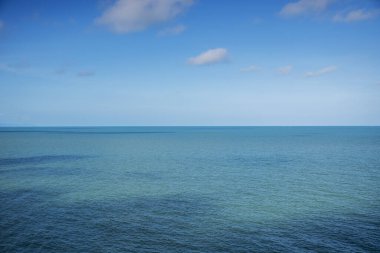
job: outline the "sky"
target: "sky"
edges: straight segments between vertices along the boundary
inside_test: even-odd
[[[380,125],[380,0],[272,0],[260,1],[230,0],[60,0],[0,0],[0,126],[168,126],[197,125],[208,126],[227,125],[231,126],[314,125]]]

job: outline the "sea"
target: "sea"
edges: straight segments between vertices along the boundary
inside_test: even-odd
[[[0,132],[0,252],[292,252],[380,252],[380,127],[29,127],[1,127]]]

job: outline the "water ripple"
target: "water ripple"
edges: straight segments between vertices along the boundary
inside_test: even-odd
[[[89,156],[73,155],[42,155],[40,156],[19,157],[15,158],[0,158],[0,166],[13,165],[18,165],[37,164],[51,162],[56,162],[78,160],[83,159],[88,157]]]

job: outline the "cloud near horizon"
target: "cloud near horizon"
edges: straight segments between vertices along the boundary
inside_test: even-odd
[[[300,1],[292,2],[287,4],[281,9],[280,14],[281,16],[288,17],[301,15],[305,14],[316,13],[326,10],[329,5],[335,1],[336,0],[298,0]]]
[[[227,60],[228,54],[227,49],[223,48],[214,48],[216,49],[211,49],[204,52],[194,57],[189,58],[188,63],[194,65],[203,65],[214,64],[222,62],[226,60]]]
[[[306,73],[305,74],[306,77],[315,77],[319,76],[336,71],[337,69],[337,67],[332,65],[333,66],[328,66],[318,70],[314,71],[310,71]]]
[[[177,16],[193,4],[193,0],[117,0],[114,4],[107,8],[100,17],[95,20],[96,24],[107,27],[109,29],[113,32],[121,34],[126,33],[139,31],[143,30],[149,26],[167,21]]]
[[[348,23],[350,22],[361,21],[376,18],[374,17],[380,16],[380,9],[370,10],[361,9],[357,9],[344,13],[340,13],[336,14],[333,18],[333,21],[340,22],[344,22]]]

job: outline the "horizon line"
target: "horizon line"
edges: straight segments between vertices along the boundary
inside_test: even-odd
[[[380,127],[380,125],[21,125],[23,126],[17,125],[0,125],[0,128],[34,128],[49,127],[51,128],[70,127],[84,128],[89,127],[144,127]]]

